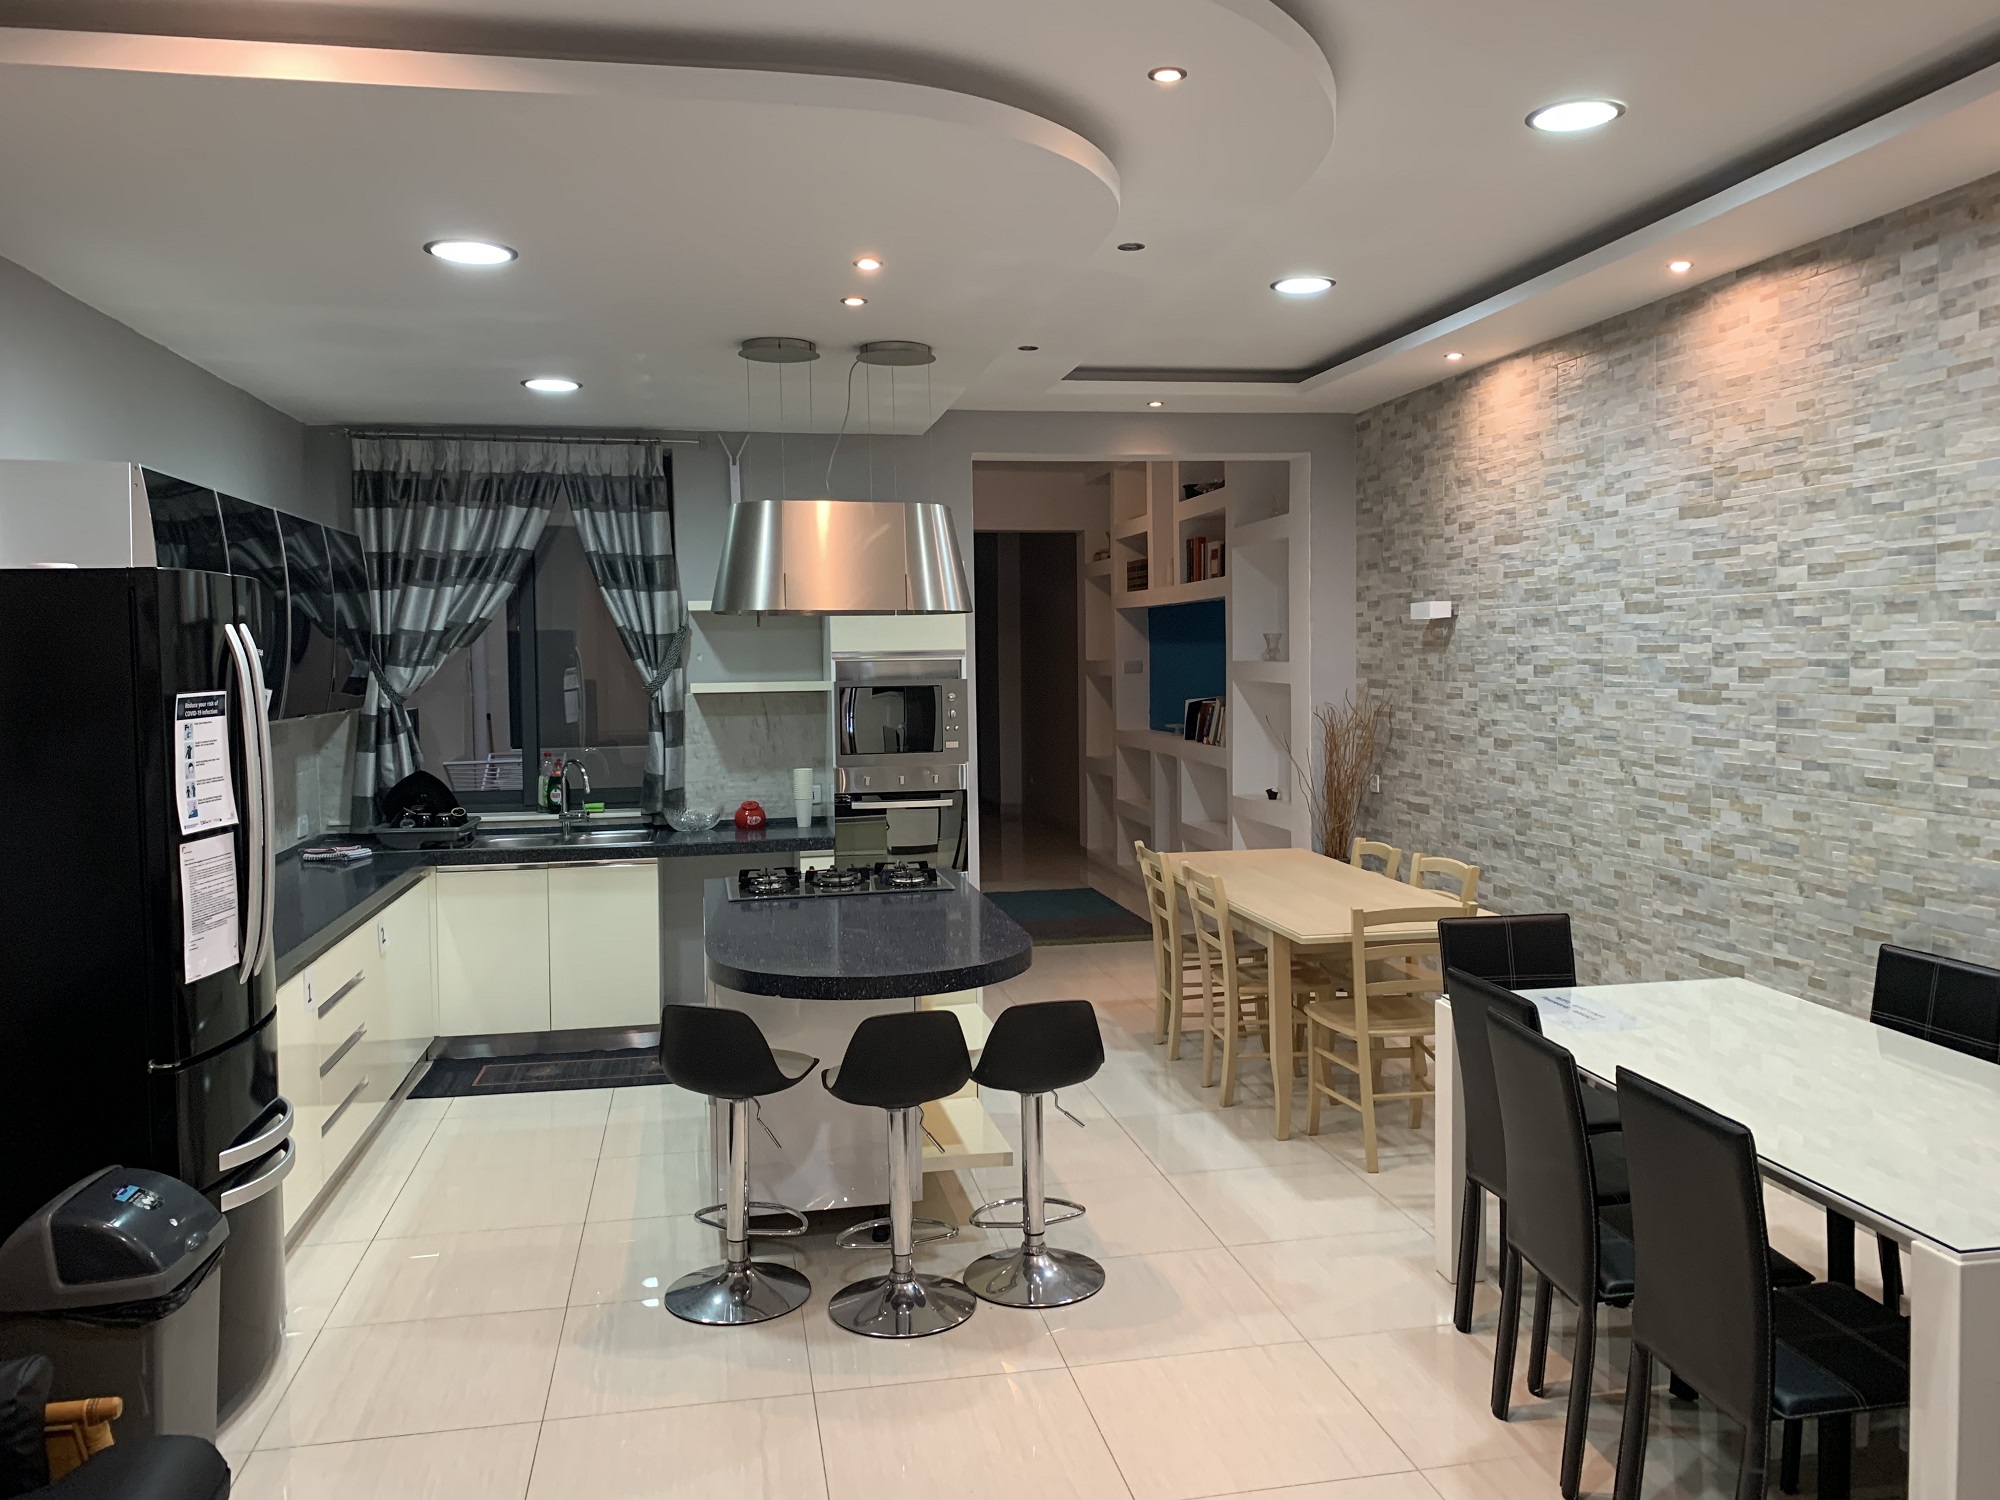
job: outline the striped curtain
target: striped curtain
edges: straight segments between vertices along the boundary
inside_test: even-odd
[[[523,576],[551,511],[563,494],[570,445],[526,442],[354,439],[352,448],[355,519],[367,569],[368,687],[361,713],[351,826],[361,830],[376,823],[376,796],[418,768],[421,759],[406,702],[457,651],[477,638]]]
[[[690,628],[675,553],[673,494],[662,448],[635,444],[578,446],[565,490],[589,564],[623,643],[644,682],[651,703],[647,759],[640,803],[650,813],[684,806],[686,659]]]

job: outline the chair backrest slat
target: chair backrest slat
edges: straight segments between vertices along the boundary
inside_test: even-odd
[[[1476,906],[1476,894],[1481,871],[1478,866],[1444,856],[1429,855],[1419,852],[1411,856],[1408,883],[1421,888],[1431,888],[1426,877],[1432,874],[1444,875],[1469,912]]]
[[[1365,862],[1369,859],[1379,859],[1382,863],[1381,873],[1391,880],[1400,880],[1404,851],[1398,847],[1385,842],[1365,839],[1357,835],[1352,840],[1349,863],[1355,867],[1368,868]]]

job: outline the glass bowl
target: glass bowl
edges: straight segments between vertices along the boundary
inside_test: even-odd
[[[721,813],[714,809],[684,808],[668,811],[667,818],[668,823],[678,831],[684,833],[696,833],[708,831],[717,825],[721,818]]]

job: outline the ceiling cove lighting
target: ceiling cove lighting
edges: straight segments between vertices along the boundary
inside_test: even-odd
[[[866,299],[857,295],[849,295],[841,299],[842,305],[849,308],[856,308],[866,305]]]
[[[1146,403],[1149,408],[1159,408],[1163,407],[1163,401],[1159,400],[1151,400]]]
[[[1456,362],[1461,361],[1464,357],[1463,353],[1459,351],[1453,351],[1445,353],[1444,358],[1450,362]]]
[[[1525,121],[1529,127],[1548,133],[1575,133],[1596,129],[1616,119],[1625,112],[1625,105],[1615,101],[1599,99],[1585,99],[1560,102],[1544,106],[1531,113]]]
[[[491,242],[455,239],[445,239],[429,242],[423,247],[426,253],[452,264],[473,267],[491,267],[505,264],[516,260],[519,254],[510,247]]]
[[[1173,85],[1185,80],[1188,75],[1186,69],[1175,66],[1162,66],[1150,70],[1147,75],[1150,80],[1162,85]]]
[[[1298,275],[1281,278],[1271,283],[1271,289],[1280,294],[1291,297],[1302,297],[1317,296],[1331,289],[1335,283],[1331,278],[1317,275]]]
[[[580,389],[579,382],[566,377],[554,376],[538,376],[525,379],[520,383],[528,390],[543,394],[563,394],[572,393]]]
[[[1667,269],[1672,273],[1678,275],[1684,275],[1692,270],[1692,262],[1685,259],[1677,259],[1668,263]]]
[[[882,269],[883,262],[877,257],[865,255],[856,259],[853,263],[856,269],[866,272],[872,272]]]

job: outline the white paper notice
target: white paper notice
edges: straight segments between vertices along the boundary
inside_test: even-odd
[[[180,846],[182,901],[184,920],[184,982],[191,983],[237,964],[240,956],[238,924],[239,919],[236,856],[233,837],[223,834],[188,842]]]
[[[174,713],[175,786],[181,832],[184,836],[237,823],[237,813],[232,790],[226,692],[177,694]]]

